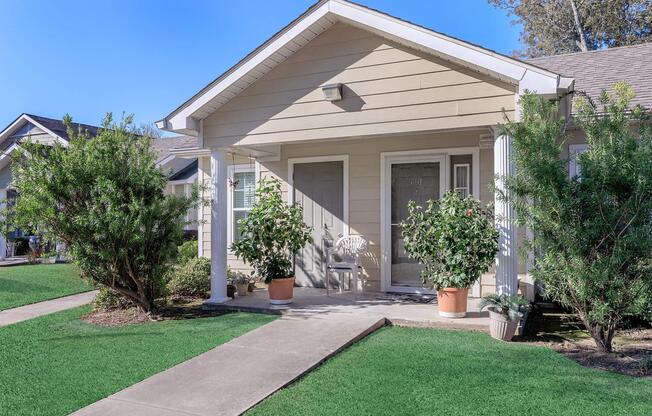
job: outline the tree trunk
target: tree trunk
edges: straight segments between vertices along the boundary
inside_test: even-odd
[[[583,28],[581,24],[577,7],[574,0],[570,0],[570,4],[573,12],[574,22],[575,28],[578,33],[580,39],[576,42],[578,46],[582,52],[587,52],[588,48],[585,37]]]
[[[615,329],[615,325],[610,325],[606,327],[596,324],[591,323],[588,319],[582,316],[581,319],[584,325],[589,332],[591,336],[594,340],[596,344],[598,351],[605,353],[611,353],[613,350],[612,342],[616,331]]]

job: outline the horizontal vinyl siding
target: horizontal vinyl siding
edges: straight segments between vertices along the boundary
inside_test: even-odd
[[[403,47],[359,29],[340,23],[322,34],[204,120],[204,137],[207,145],[270,143],[384,134],[491,125],[503,121],[503,109],[512,115],[515,104],[515,87],[488,78],[440,59]],[[344,100],[332,103],[324,100],[320,86],[331,83],[344,83]]]

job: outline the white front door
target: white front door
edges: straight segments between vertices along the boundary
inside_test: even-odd
[[[423,267],[410,258],[405,251],[403,244],[400,222],[406,219],[408,202],[412,200],[425,207],[428,200],[442,197],[447,188],[447,155],[439,154],[423,155],[383,155],[382,190],[382,209],[381,240],[382,258],[381,275],[383,291],[418,293],[432,293],[423,287],[420,274]]]

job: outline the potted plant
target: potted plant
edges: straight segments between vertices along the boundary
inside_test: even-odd
[[[244,273],[240,272],[236,272],[233,281],[235,285],[238,296],[246,296],[250,282],[250,278]]]
[[[421,274],[424,284],[430,285],[437,290],[439,313],[442,317],[457,318],[466,316],[468,290],[493,263],[498,249],[498,233],[494,226],[494,218],[491,209],[483,208],[480,202],[471,196],[462,199],[457,191],[448,191],[441,200],[429,200],[425,209],[411,200],[408,206],[408,216],[401,224],[405,250],[410,257],[420,263],[423,267]]]
[[[250,279],[248,286],[248,292],[253,293],[256,288],[256,283],[258,279],[252,276]]]
[[[486,308],[489,312],[490,318],[490,333],[493,338],[505,341],[510,341],[513,337],[520,321],[528,310],[530,306],[528,301],[518,296],[503,294],[499,295],[495,294],[489,294],[482,298],[480,305],[481,310]]]
[[[235,273],[229,268],[227,268],[227,297],[231,298],[235,298],[236,288],[235,283],[234,285]]]
[[[293,258],[306,244],[311,238],[310,228],[303,222],[303,211],[300,204],[289,204],[285,202],[282,195],[280,182],[275,179],[261,179],[256,190],[256,200],[248,216],[238,222],[241,234],[239,240],[232,244],[232,249],[235,255],[253,267],[255,274],[262,277],[268,285],[268,291],[271,304],[286,304],[292,302],[294,281]]]

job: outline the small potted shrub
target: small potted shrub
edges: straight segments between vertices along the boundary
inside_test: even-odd
[[[235,272],[234,276],[233,281],[235,285],[238,296],[246,296],[248,291],[250,280],[249,276],[242,272]]]
[[[448,191],[441,200],[429,200],[426,209],[419,206],[413,201],[409,202],[407,219],[401,223],[405,249],[409,256],[424,266],[421,275],[424,282],[437,290],[439,313],[442,317],[457,318],[466,316],[468,290],[493,263],[498,249],[498,233],[494,226],[494,219],[492,211],[482,207],[481,203],[473,197],[461,198],[456,191]]]
[[[234,282],[235,278],[235,272],[234,272],[229,268],[227,268],[227,297],[231,298],[235,298],[235,294],[237,289]]]
[[[294,281],[293,258],[306,244],[311,239],[310,228],[303,221],[303,211],[300,204],[288,204],[283,199],[280,182],[274,179],[261,179],[256,192],[256,200],[248,216],[239,221],[241,235],[239,240],[232,245],[232,249],[235,255],[253,267],[255,274],[262,277],[268,285],[268,292],[271,304],[286,304],[292,302]]]
[[[519,322],[529,308],[529,302],[526,300],[517,296],[504,294],[500,295],[494,294],[490,294],[483,297],[480,305],[481,309],[488,309],[490,317],[490,333],[493,338],[505,341],[510,341],[513,337],[516,331]]]

